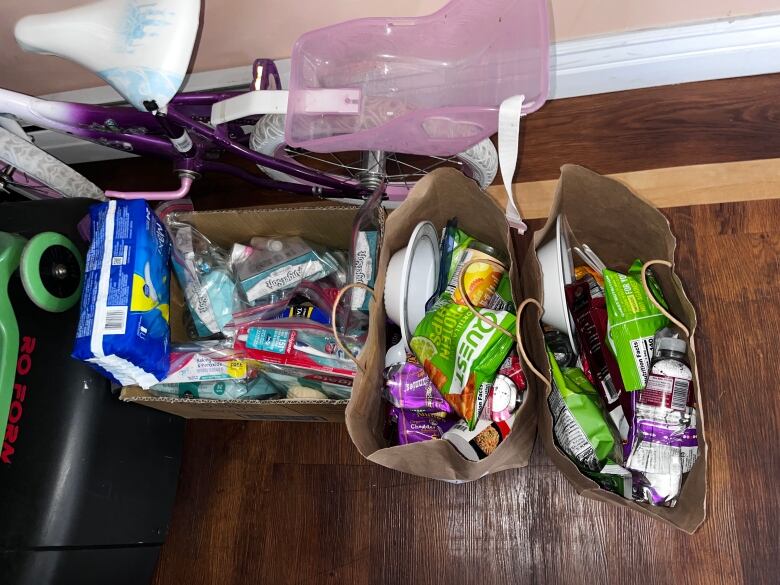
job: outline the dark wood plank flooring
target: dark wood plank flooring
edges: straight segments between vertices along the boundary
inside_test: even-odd
[[[709,518],[696,535],[689,536],[622,509],[580,498],[537,446],[530,468],[499,473],[470,484],[452,485],[401,474],[365,462],[350,443],[345,427],[336,424],[211,421],[189,421],[177,501],[168,538],[158,564],[156,585],[273,583],[278,584],[552,584],[637,583],[652,585],[777,583],[780,561],[780,499],[777,495],[780,465],[780,409],[778,376],[780,316],[780,227],[780,200],[665,209],[678,240],[678,270],[699,313],[697,352],[710,447]],[[779,75],[635,91],[552,102],[526,122],[520,180],[555,179],[560,163],[578,162],[603,173],[780,156]],[[159,164],[135,160],[86,166],[80,170],[104,186],[139,189],[138,181],[155,181],[167,170]],[[258,196],[235,184],[212,179],[199,184],[195,196],[201,207],[256,204]]]

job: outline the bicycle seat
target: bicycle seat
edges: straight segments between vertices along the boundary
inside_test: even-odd
[[[15,36],[20,46],[27,51],[59,56],[80,64],[100,76],[131,104],[139,110],[146,111],[144,101],[154,101],[158,107],[164,107],[178,91],[187,69],[198,29],[200,12],[200,0],[101,0],[91,4],[57,12],[23,17],[15,26]]]
[[[468,148],[497,131],[499,106],[506,97],[525,94],[524,114],[541,108],[548,95],[549,37],[546,0],[452,0],[435,14],[416,18],[368,18],[350,21],[303,34],[293,47],[285,135],[288,144],[317,152],[382,149],[388,151],[449,157]],[[319,90],[327,99],[311,99]]]

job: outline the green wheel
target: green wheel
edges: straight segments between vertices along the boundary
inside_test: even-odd
[[[79,300],[82,288],[84,265],[80,252],[70,240],[61,234],[53,232],[43,232],[33,237],[26,245],[21,256],[19,271],[24,288],[31,301],[40,308],[49,312],[63,312],[75,305]]]

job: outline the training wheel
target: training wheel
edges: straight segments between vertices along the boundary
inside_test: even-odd
[[[80,253],[73,243],[63,235],[53,232],[43,232],[30,239],[22,252],[19,271],[24,288],[31,301],[40,308],[49,312],[62,312],[68,310],[79,300],[82,288],[84,264]]]

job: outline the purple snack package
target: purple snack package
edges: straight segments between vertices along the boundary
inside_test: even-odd
[[[652,417],[643,418],[643,408],[639,405],[636,415],[632,449],[626,465],[634,477],[634,499],[638,501],[647,501],[654,505],[673,507],[681,489],[684,477],[692,468],[698,454],[698,441],[695,410],[691,409],[690,420],[680,421],[667,421],[653,420]]]
[[[453,408],[442,396],[426,374],[422,366],[414,362],[408,362],[399,364],[395,364],[385,369],[384,373],[385,381],[385,394],[388,401],[395,407],[405,409],[436,412],[451,413]]]
[[[427,414],[414,411],[397,408],[391,408],[391,417],[397,420],[398,436],[398,444],[402,445],[435,439],[440,439],[443,434],[456,422],[453,417],[443,418],[433,417]]]

